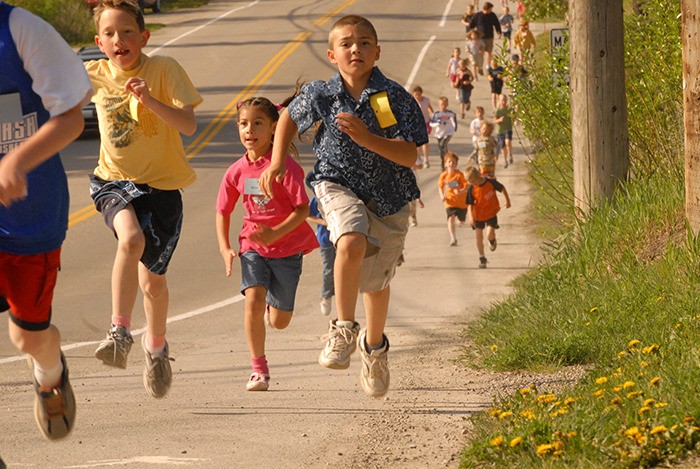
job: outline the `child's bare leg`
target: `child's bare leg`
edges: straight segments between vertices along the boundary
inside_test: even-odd
[[[390,288],[388,285],[385,289],[375,292],[367,292],[363,293],[363,301],[366,313],[367,330],[366,341],[369,347],[376,347],[382,344],[384,331],[388,312],[388,308],[390,297]]]
[[[40,331],[29,331],[18,326],[12,321],[8,320],[9,325],[8,330],[11,341],[20,351],[29,355],[37,362],[42,369],[48,370],[57,366],[60,360],[60,334],[58,330],[54,325],[50,325],[47,329]]]
[[[147,334],[152,338],[157,337],[161,338],[165,336],[166,332],[167,317],[169,301],[169,291],[166,276],[157,274],[150,271],[141,263],[139,263],[139,283],[144,296],[144,309],[147,321]]]
[[[455,216],[450,216],[448,219],[447,223],[448,231],[450,235],[450,238],[451,242],[456,242],[455,217],[456,218]]]
[[[115,216],[113,224],[118,240],[117,250],[113,267],[111,283],[112,291],[112,312],[113,316],[131,317],[139,286],[139,261],[143,253],[145,245],[145,239],[133,207],[129,205]]]
[[[265,355],[265,345],[266,331],[264,321],[264,315],[266,307],[266,296],[267,292],[265,288],[261,286],[255,286],[245,289],[245,324],[246,338],[250,353],[252,358],[261,357]]]
[[[476,228],[476,237],[475,235],[477,248],[480,257],[484,257],[484,248],[483,233],[483,229],[479,228]]]
[[[509,160],[510,160],[511,163],[513,160],[512,140],[513,139],[506,139],[505,142],[505,146],[507,150]]]
[[[345,321],[355,321],[355,309],[359,290],[361,265],[365,255],[367,240],[364,234],[352,232],[343,235],[338,240],[336,244],[336,258],[334,266],[334,281],[336,296],[336,301],[338,316],[338,320]]]
[[[488,240],[491,241],[495,240],[496,236],[496,233],[494,228],[490,226],[487,226],[486,229],[486,235]],[[482,252],[483,250],[483,239],[482,241]]]

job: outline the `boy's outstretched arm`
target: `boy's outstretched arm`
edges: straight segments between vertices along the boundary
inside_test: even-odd
[[[388,139],[372,133],[368,129],[365,123],[357,117],[349,113],[342,112],[337,115],[336,120],[340,130],[349,136],[354,142],[387,159],[398,164],[409,168],[413,166],[416,160],[416,144],[412,142],[396,139]]]
[[[125,89],[142,104],[148,108],[160,118],[168,124],[186,136],[190,136],[195,133],[197,126],[196,118],[193,107],[190,105],[180,108],[174,106],[170,106],[152,97],[148,89],[147,83],[143,79],[136,77],[130,77],[125,84]]]
[[[286,109],[282,109],[274,134],[274,140],[271,158],[271,163],[269,167],[263,171],[259,178],[259,187],[265,196],[271,198],[273,197],[272,185],[274,181],[281,182],[283,179],[286,171],[285,162],[289,149],[291,143],[298,130],[296,123],[290,117]]]
[[[511,202],[507,191],[505,187],[503,187],[503,191],[502,192],[506,200],[506,204],[505,206],[506,208],[510,208],[511,206]]]
[[[64,148],[79,136],[84,126],[81,105],[77,105],[64,113],[51,118],[43,125],[26,141],[9,151],[0,161],[0,204],[9,207],[13,202],[23,199],[27,194],[27,186],[26,175],[33,169]]]

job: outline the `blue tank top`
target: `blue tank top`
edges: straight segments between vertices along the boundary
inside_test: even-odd
[[[60,247],[65,238],[68,221],[68,192],[67,179],[59,155],[56,154],[27,174],[28,196],[21,201],[13,203],[8,209],[0,204],[0,251],[16,254],[38,254],[51,251]],[[0,89],[0,95],[19,95],[22,118],[14,122],[0,122],[0,159],[13,148],[23,142],[37,131],[50,117],[40,98],[32,89],[32,79],[25,70],[9,28],[9,17],[13,7],[7,4],[0,2]]]

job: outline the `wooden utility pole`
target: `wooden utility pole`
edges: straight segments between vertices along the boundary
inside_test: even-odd
[[[581,215],[589,214],[590,208],[602,200],[611,198],[617,185],[627,178],[629,159],[626,98],[625,91],[623,17],[622,1],[598,0],[569,0],[570,36],[570,73],[575,205]]]
[[[700,50],[698,46],[700,46],[700,0],[682,0],[682,36],[683,58],[683,83],[685,151],[685,205],[686,217],[693,232],[697,235],[700,229]]]

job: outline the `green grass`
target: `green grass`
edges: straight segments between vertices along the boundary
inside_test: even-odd
[[[563,66],[539,51],[529,81],[517,83],[515,101],[524,130],[537,149],[529,171],[535,190],[533,205],[545,236],[542,265],[515,281],[513,294],[487,311],[465,330],[466,345],[462,361],[467,366],[498,370],[555,371],[570,365],[581,365],[588,371],[581,382],[558,388],[528,387],[495,401],[492,408],[474,417],[474,437],[462,454],[461,467],[533,468],[648,467],[675,462],[696,451],[700,442],[700,401],[697,397],[700,384],[700,301],[696,292],[700,279],[700,240],[686,229],[684,214],[683,146],[681,92],[680,26],[677,16],[681,1],[646,0],[645,16],[626,16],[626,62],[630,149],[630,179],[610,201],[598,207],[582,221],[573,215],[572,170],[568,91],[552,82],[552,67]],[[664,37],[658,48],[649,52],[647,37]]]

